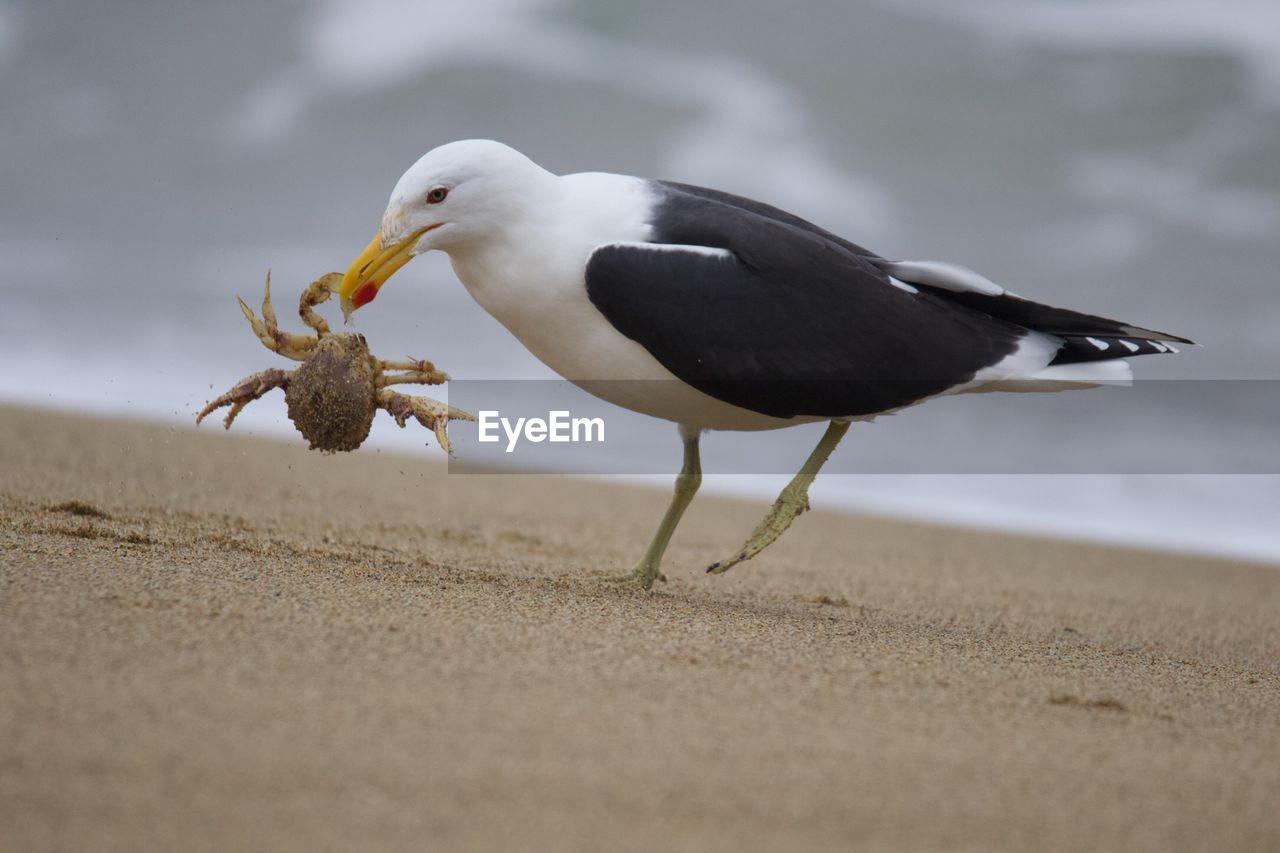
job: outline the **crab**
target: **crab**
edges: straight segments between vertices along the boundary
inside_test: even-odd
[[[331,333],[327,321],[312,309],[327,300],[340,284],[342,273],[330,273],[311,283],[301,295],[298,311],[303,322],[316,333],[312,336],[280,331],[271,301],[271,276],[267,274],[260,320],[239,296],[239,306],[265,348],[302,363],[294,372],[271,368],[246,377],[204,407],[196,417],[197,426],[209,413],[225,406],[230,407],[222,423],[227,430],[244,407],[276,388],[284,389],[289,417],[312,448],[330,452],[355,450],[367,436],[377,409],[388,411],[402,429],[410,418],[433,431],[442,449],[451,454],[446,428],[450,420],[474,420],[474,416],[436,400],[398,393],[388,387],[399,384],[439,385],[449,378],[426,360],[385,361],[371,356],[364,336],[357,333]]]

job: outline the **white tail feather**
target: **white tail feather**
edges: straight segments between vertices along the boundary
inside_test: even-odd
[[[1014,352],[997,364],[978,372],[972,381],[954,389],[949,393],[1018,392],[1051,392],[1095,387],[1106,384],[1129,385],[1134,377],[1128,360],[1116,359],[1056,365],[1049,365],[1062,343],[1061,338],[1034,331],[1028,333]]]
[[[970,393],[993,391],[1012,392],[1051,392],[1091,388],[1103,385],[1131,386],[1133,378],[1132,368],[1128,361],[1118,359],[1047,366],[1036,372],[978,384],[974,383],[959,392]]]

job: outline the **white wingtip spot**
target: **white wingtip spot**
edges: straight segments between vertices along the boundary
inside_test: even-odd
[[[1130,351],[1133,352],[1137,352],[1140,350],[1140,346],[1130,341],[1121,339],[1118,342]]]
[[[1162,353],[1168,352],[1168,347],[1160,342],[1154,341],[1148,341],[1148,343],[1158,351]]]
[[[918,294],[919,290],[915,287],[889,275],[888,279],[890,284],[897,288],[912,294]]]
[[[1093,337],[1085,337],[1088,342],[1100,350],[1108,350],[1110,345],[1106,342]]]
[[[1171,344],[1165,344],[1166,349],[1170,352],[1176,354],[1181,351],[1175,346]]]

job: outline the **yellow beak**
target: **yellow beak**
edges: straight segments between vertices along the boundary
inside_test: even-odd
[[[437,226],[432,225],[417,230],[395,244],[385,247],[380,236],[375,236],[350,266],[343,277],[339,292],[342,311],[347,319],[355,310],[372,301],[383,284],[398,270],[413,258],[412,249],[423,234]]]

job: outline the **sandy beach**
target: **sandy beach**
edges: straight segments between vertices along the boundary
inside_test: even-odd
[[[672,544],[664,583],[652,594],[602,583],[603,574],[630,568],[666,504],[666,492],[543,476],[447,476],[442,463],[367,451],[333,457],[207,424],[199,431],[6,407],[0,411],[0,842],[4,850],[755,850],[759,849],[1278,850],[1280,842],[1280,571],[1264,566],[963,531],[813,511],[767,554],[717,579],[701,569],[738,546],[766,506],[700,496]]]

